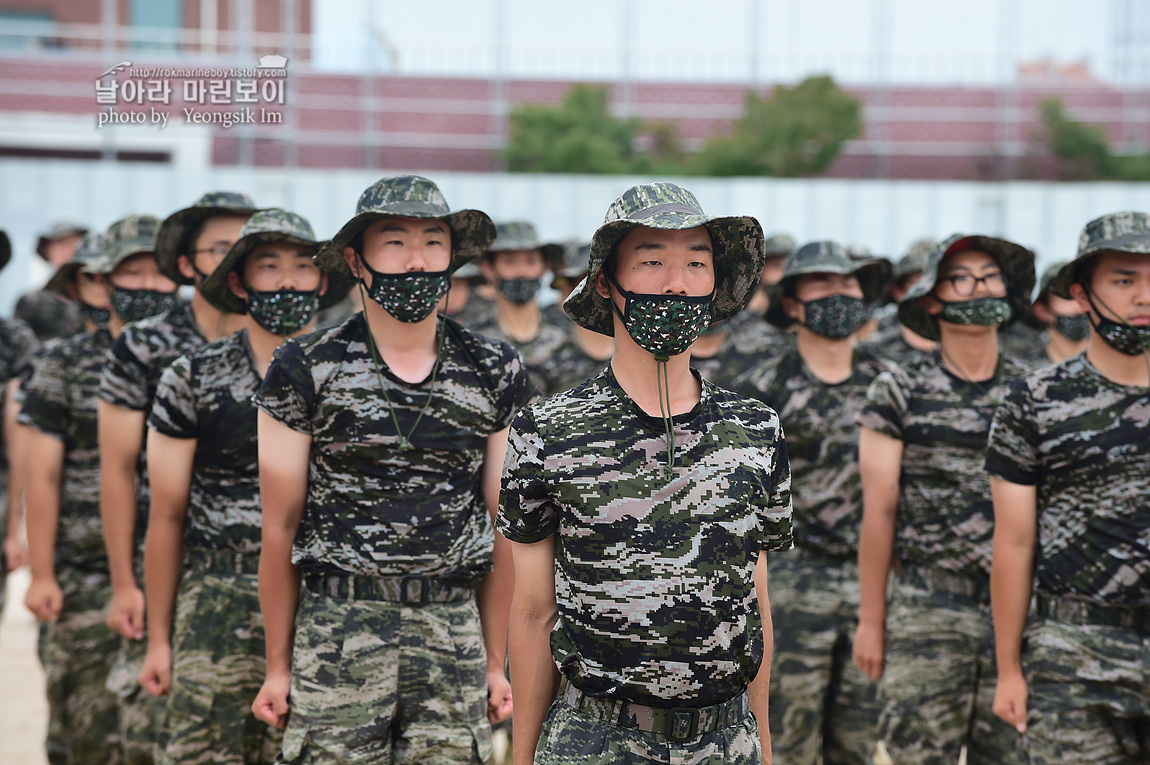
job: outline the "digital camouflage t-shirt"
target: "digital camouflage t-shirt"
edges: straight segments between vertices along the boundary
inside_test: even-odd
[[[185,545],[190,549],[247,553],[259,552],[261,541],[261,510],[259,488],[257,434],[257,409],[251,398],[262,383],[253,365],[246,328],[178,359],[163,373],[148,421],[149,428],[168,437],[197,440],[184,535]]]
[[[107,561],[99,509],[100,472],[96,412],[102,365],[113,342],[109,330],[103,328],[50,342],[38,356],[31,380],[23,386],[24,397],[18,421],[62,442],[64,446],[64,459],[59,498],[59,518],[56,543],[56,561],[78,569],[107,571]]]
[[[865,404],[868,388],[875,378],[891,366],[863,347],[855,350],[852,375],[841,383],[831,384],[820,381],[808,370],[797,348],[791,348],[768,358],[734,381],[734,390],[742,395],[758,399],[776,411],[787,434],[787,449],[791,470],[795,544],[832,556],[856,555],[863,503],[858,461],[858,427],[855,420]]]
[[[493,312],[486,321],[472,328],[478,333],[498,342],[505,342],[517,349],[524,359],[532,382],[542,395],[547,396],[561,390],[556,371],[555,360],[557,356],[571,352],[568,328],[550,323],[545,318],[541,320],[538,334],[533,339],[526,341],[514,340],[501,329]]]
[[[1015,382],[995,415],[986,460],[986,471],[1011,483],[1037,486],[1038,532],[1036,571],[1037,590],[1048,595],[1078,597],[1106,603],[1150,603],[1150,389],[1121,385],[1104,378],[1082,353],[1059,364],[1040,369]]]
[[[742,691],[755,676],[763,657],[762,630],[752,577],[760,550],[788,550],[792,545],[789,471],[786,446],[777,415],[766,406],[702,382],[702,401],[689,413],[674,418],[675,464],[669,477],[663,420],[644,414],[623,391],[610,369],[571,390],[531,405],[514,421],[504,468],[498,529],[513,542],[532,543],[555,534],[558,618],[551,637],[553,655],[562,672],[580,689],[593,696],[609,694],[643,703],[665,704],[669,699],[693,708],[721,702]]]
[[[1001,355],[995,377],[983,382],[964,381],[944,368],[938,353],[928,354],[879,375],[869,389],[866,402],[857,424],[903,442],[903,450],[895,552],[899,560],[925,567],[937,567],[984,582],[989,577],[994,516],[988,477],[983,469],[987,439],[994,412],[1011,382],[1026,372],[1020,364]]]
[[[254,400],[259,408],[291,429],[312,436],[307,504],[293,547],[293,562],[305,573],[341,572],[382,577],[422,575],[461,585],[474,585],[490,570],[493,531],[481,488],[481,472],[488,436],[507,427],[515,414],[534,393],[521,357],[512,347],[471,332],[451,319],[441,319],[442,345],[436,378],[413,384],[400,380],[381,362],[385,399],[367,342],[364,314],[358,313],[339,326],[286,342],[278,351]],[[397,433],[388,398],[400,425]],[[410,433],[410,445],[404,448],[401,438]],[[430,405],[413,428],[430,395]]]

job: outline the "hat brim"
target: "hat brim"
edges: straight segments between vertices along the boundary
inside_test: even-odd
[[[1086,266],[1100,255],[1109,252],[1132,254],[1150,254],[1150,237],[1140,234],[1131,234],[1100,241],[1096,244],[1083,250],[1072,260],[1066,263],[1049,285],[1048,292],[1062,298],[1071,299],[1070,286],[1075,283],[1081,283],[1081,275]]]
[[[614,323],[609,301],[598,293],[596,286],[597,277],[607,259],[620,241],[637,226],[659,229],[682,230],[704,226],[708,229],[712,240],[715,287],[713,305],[713,323],[730,318],[743,310],[758,285],[766,258],[763,231],[758,221],[752,216],[714,216],[696,215],[680,212],[662,212],[643,219],[621,219],[606,223],[597,230],[592,240],[587,274],[575,287],[563,304],[563,310],[581,327],[614,337]]]
[[[11,241],[6,231],[0,230],[0,272],[6,267],[10,261],[12,252]]]
[[[344,257],[344,250],[358,234],[374,223],[385,218],[405,217],[444,220],[452,230],[452,255],[449,269],[452,273],[464,264],[480,256],[488,250],[496,235],[495,225],[487,214],[477,210],[466,209],[444,214],[435,213],[415,207],[403,210],[401,205],[395,212],[370,211],[359,213],[347,222],[331,240],[324,245],[316,255],[316,263],[322,270],[341,275],[354,280],[355,278]]]
[[[155,240],[150,237],[135,237],[130,239],[126,239],[107,246],[102,255],[84,267],[90,273],[109,274],[128,258],[138,254],[147,253],[155,254]]]
[[[184,238],[191,229],[198,226],[211,217],[229,215],[249,217],[260,210],[256,208],[214,207],[203,207],[193,206],[171,213],[161,224],[156,237],[156,255],[158,268],[163,274],[180,285],[193,285],[195,280],[182,275],[178,266],[178,258],[182,254],[179,250]]]
[[[789,328],[796,320],[786,313],[782,304],[782,299],[787,293],[788,288],[802,276],[815,273],[829,273],[843,275],[857,274],[865,302],[874,303],[880,299],[883,293],[884,279],[889,269],[889,262],[878,259],[852,261],[853,268],[835,268],[826,263],[816,264],[797,269],[769,288],[770,301],[764,318],[773,325],[780,328]]]
[[[1034,252],[1013,242],[992,237],[955,235],[940,243],[929,255],[920,278],[899,303],[898,308],[899,322],[913,332],[927,339],[938,340],[940,336],[938,317],[928,312],[922,299],[933,292],[937,283],[938,269],[946,255],[959,250],[974,250],[987,253],[996,261],[1006,278],[1007,298],[1011,308],[1011,317],[999,326],[1002,330],[1023,317],[1029,308],[1036,279],[1034,264]]]
[[[70,262],[61,266],[48,281],[44,288],[45,290],[55,292],[66,297],[71,298],[67,288],[79,272],[83,269],[83,265],[78,263]]]

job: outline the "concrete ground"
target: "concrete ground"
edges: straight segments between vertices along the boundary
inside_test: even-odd
[[[47,765],[44,749],[44,739],[47,723],[47,705],[44,690],[44,675],[36,654],[37,624],[30,612],[23,606],[24,593],[30,579],[26,568],[8,576],[6,607],[0,622],[0,676],[3,680],[0,695],[0,763],[7,765]]]

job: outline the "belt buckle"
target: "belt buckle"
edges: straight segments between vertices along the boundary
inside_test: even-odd
[[[668,710],[665,735],[668,739],[679,742],[686,742],[696,737],[699,721],[699,710],[695,708],[675,707]]]
[[[429,601],[429,584],[427,578],[420,576],[406,576],[401,578],[401,601],[406,605],[426,605]],[[413,581],[418,586],[419,596],[417,599],[410,597],[410,585]]]

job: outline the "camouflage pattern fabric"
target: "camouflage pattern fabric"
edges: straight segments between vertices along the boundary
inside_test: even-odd
[[[254,213],[257,207],[249,196],[239,192],[215,191],[204,194],[191,206],[172,213],[160,224],[155,236],[155,248],[157,264],[161,273],[181,285],[191,285],[195,281],[184,276],[178,268],[178,257],[194,248],[194,242],[188,241],[193,231],[211,217],[223,215],[242,215]]]
[[[1103,377],[1082,354],[1017,380],[996,413],[986,456],[986,471],[1012,483],[1038,486],[1039,519],[1035,579],[1038,594],[1074,597],[1109,604],[1150,604],[1150,552],[1145,545],[1150,509],[1150,390],[1117,384]]]
[[[99,511],[99,483],[100,469],[97,436],[96,410],[101,371],[105,355],[112,344],[111,334],[104,328],[48,343],[39,356],[31,379],[24,387],[24,400],[17,421],[63,442],[64,458],[59,497],[59,518],[55,549],[56,565],[107,573],[108,566]]]
[[[475,600],[450,603],[431,603],[416,607],[389,602],[332,598],[314,594],[304,586],[298,608],[292,658],[289,719],[279,763],[298,765],[340,762],[348,765],[396,762],[427,762],[475,765],[489,761],[492,737],[486,715],[486,654]]]
[[[488,436],[505,428],[533,393],[522,358],[513,348],[468,331],[449,318],[441,322],[442,343],[435,382],[405,383],[381,364],[386,400],[367,343],[367,326],[363,314],[357,314],[338,327],[290,340],[278,349],[255,399],[257,406],[292,429],[312,436],[307,506],[294,544],[292,560],[303,572],[345,572],[381,577],[421,574],[455,584],[474,584],[490,570],[493,532],[479,483]],[[430,395],[431,402],[414,433],[413,424]],[[400,445],[407,433],[411,441],[409,449]],[[391,413],[399,420],[398,434]]]
[[[257,433],[257,411],[251,399],[262,382],[252,363],[247,328],[208,344],[177,360],[163,373],[148,420],[148,428],[172,438],[197,440],[183,540],[187,549],[258,554],[261,542],[261,507],[259,493]]]
[[[564,347],[573,342],[566,328],[552,324],[544,320],[540,322],[539,330],[535,337],[526,341],[517,341],[510,337],[499,325],[493,311],[488,321],[473,328],[475,332],[497,342],[507,343],[518,350],[525,362],[532,384],[545,396],[560,391],[555,362],[559,355],[569,355],[572,349]]]
[[[614,327],[609,301],[598,294],[595,284],[598,273],[617,244],[637,225],[660,229],[683,230],[705,225],[711,237],[715,278],[713,321],[727,320],[744,309],[759,284],[766,257],[762,227],[755,218],[748,216],[733,217],[707,216],[693,193],[672,183],[656,182],[631,187],[609,207],[602,226],[595,232],[589,255],[588,272],[564,303],[565,312],[579,325],[602,334],[613,335]]]
[[[770,302],[764,318],[773,325],[783,328],[793,325],[796,321],[785,312],[781,298],[785,295],[792,295],[795,282],[803,275],[822,273],[843,275],[852,274],[857,277],[863,293],[863,299],[870,304],[880,300],[884,285],[884,262],[888,268],[890,263],[869,256],[856,259],[841,245],[832,241],[813,241],[805,244],[788,254],[784,262],[783,275],[780,281],[770,289]]]
[[[60,221],[54,223],[37,236],[36,253],[43,259],[47,260],[46,247],[50,241],[67,237],[73,235],[84,235],[89,229],[79,224],[68,221]]]
[[[360,310],[358,304],[348,295],[338,302],[326,308],[321,308],[316,316],[316,329],[324,329],[336,326],[342,323]]]
[[[39,341],[43,343],[51,339],[71,336],[83,330],[83,323],[77,303],[64,295],[44,289],[27,293],[18,300],[14,309],[14,317],[26,323],[35,333]]]
[[[253,573],[218,574],[193,565],[180,583],[173,629],[172,685],[157,748],[158,765],[204,765],[227,762],[248,765],[271,765],[280,749],[282,733],[255,718],[250,709],[266,675],[264,627],[258,599],[257,576]]]
[[[626,395],[609,369],[571,390],[527,407],[512,427],[503,476],[498,528],[510,541],[527,544],[557,534],[555,553],[558,618],[550,640],[555,661],[568,680],[589,696],[611,695],[643,704],[703,707],[722,702],[742,692],[756,675],[762,659],[762,630],[752,578],[759,551],[788,550],[792,545],[789,471],[782,429],[775,413],[761,403],[733,395],[702,380],[702,400],[691,413],[673,418],[676,461],[668,476],[663,420],[644,414]]]
[[[463,326],[472,329],[483,324],[489,324],[494,319],[495,301],[480,295],[472,288],[468,300],[464,308],[450,316]],[[554,315],[544,308],[544,315],[550,323],[560,324],[554,320]],[[564,314],[563,321],[569,321]]]
[[[734,390],[740,394],[763,402],[776,411],[787,434],[787,448],[792,478],[791,490],[795,544],[825,555],[844,557],[856,555],[862,511],[862,489],[858,463],[858,427],[854,420],[866,404],[868,388],[878,375],[892,367],[864,348],[855,349],[852,376],[841,383],[829,385],[815,378],[807,368],[797,348],[790,348],[761,362],[736,380]]]
[[[1046,352],[1046,345],[1048,341],[1048,332],[1031,327],[1024,323],[1019,322],[999,332],[999,343],[1002,353],[1021,362],[1031,369],[1046,366],[1051,363]]]
[[[568,341],[558,348],[551,364],[551,375],[553,379],[553,393],[566,391],[596,376],[610,364],[610,359],[595,359],[585,353],[573,336],[569,336]]]
[[[31,374],[33,357],[39,346],[39,342],[30,328],[21,321],[0,317],[0,412],[5,403],[5,388],[8,382],[15,378],[26,378]],[[4,450],[0,447],[0,534],[6,531],[8,520],[7,493],[7,459]],[[0,611],[3,607],[5,602],[7,568],[2,549],[0,547]],[[0,432],[0,446],[3,447],[3,436]]]
[[[55,575],[63,593],[63,609],[57,621],[46,624],[42,639],[42,646],[49,711],[48,731],[46,743],[48,761],[54,765],[103,765],[120,762],[119,719],[119,698],[106,689],[106,681],[118,650],[119,637],[105,625],[105,611],[112,594],[108,573],[58,565]]]
[[[909,362],[930,354],[913,347],[907,343],[901,332],[901,325],[898,320],[897,312],[880,318],[877,331],[860,344],[880,357],[897,365],[904,366]]]
[[[986,442],[994,412],[1010,383],[1027,371],[1017,361],[1001,356],[994,378],[983,382],[967,382],[946,371],[938,354],[925,355],[880,375],[868,391],[867,402],[857,420],[859,425],[903,442],[903,452],[895,550],[898,560],[930,568],[939,568],[984,583],[990,571],[993,512],[989,483],[983,470]]]
[[[725,335],[718,351],[710,357],[699,356],[693,350],[691,358],[691,366],[699,371],[703,377],[718,386],[733,391],[735,379],[766,359],[793,347],[795,335],[788,332],[782,332],[756,315],[744,311],[721,325],[712,327],[713,331],[722,331]]]
[[[733,347],[738,349],[741,354],[751,357],[772,352],[781,342],[784,346],[795,343],[794,333],[783,331],[759,315],[746,310],[729,319],[728,324]]]
[[[124,765],[154,765],[157,739],[165,716],[166,698],[156,697],[144,690],[139,684],[138,680],[147,651],[147,638],[137,641],[118,636],[119,647],[108,675],[106,688],[119,699],[119,735]],[[136,580],[143,583],[142,563],[136,571]]]
[[[1029,685],[1028,712],[1029,757],[1031,765],[1059,765],[1070,762],[1112,765],[1142,765],[1150,760],[1150,690],[1147,685],[1147,632],[1124,627],[1076,624],[1049,618],[1036,618],[1027,626],[1023,658]]]
[[[888,609],[886,668],[878,686],[883,707],[879,730],[892,762],[902,765],[951,765],[958,762],[961,747],[967,746],[967,765],[1028,765],[1025,738],[991,711],[996,683],[993,623],[989,604],[985,598],[973,599],[924,586],[912,577],[904,576],[897,583]]]
[[[753,714],[748,714],[734,725],[704,734],[691,741],[681,743],[668,741],[663,734],[623,727],[595,719],[558,699],[553,705],[545,718],[534,760],[537,765],[612,765],[616,763],[635,765],[674,763],[678,765],[755,765],[762,762],[758,725]]]
[[[543,242],[539,237],[534,225],[526,221],[515,221],[496,224],[497,237],[490,247],[489,252],[493,253],[505,251],[530,250],[540,250],[549,269],[553,271],[562,269],[564,262],[564,249],[562,244]]]
[[[1105,251],[1114,251],[1132,253],[1150,253],[1150,214],[1130,211],[1103,215],[1087,223],[1080,235],[1077,256],[1065,265],[1049,284],[1050,293],[1060,297],[1070,299],[1069,286],[1078,281],[1083,267],[1098,254]]]
[[[769,582],[772,617],[776,626],[772,658],[769,716],[774,760],[784,764],[870,765],[878,738],[878,724],[881,708],[877,696],[877,684],[855,667],[852,657],[852,637],[857,625],[859,594],[857,562],[851,558],[825,556],[803,546],[796,529],[796,549],[786,555],[772,556],[769,561]],[[801,484],[796,471],[792,485],[797,489]],[[794,429],[788,429],[788,449]]]
[[[352,273],[344,258],[344,249],[366,228],[385,217],[394,216],[444,220],[451,228],[452,258],[448,269],[453,271],[487,251],[496,236],[495,225],[485,213],[475,210],[463,210],[451,212],[441,192],[435,183],[420,176],[409,175],[383,178],[364,191],[357,204],[356,215],[316,254],[316,263],[322,269],[351,277]]]

